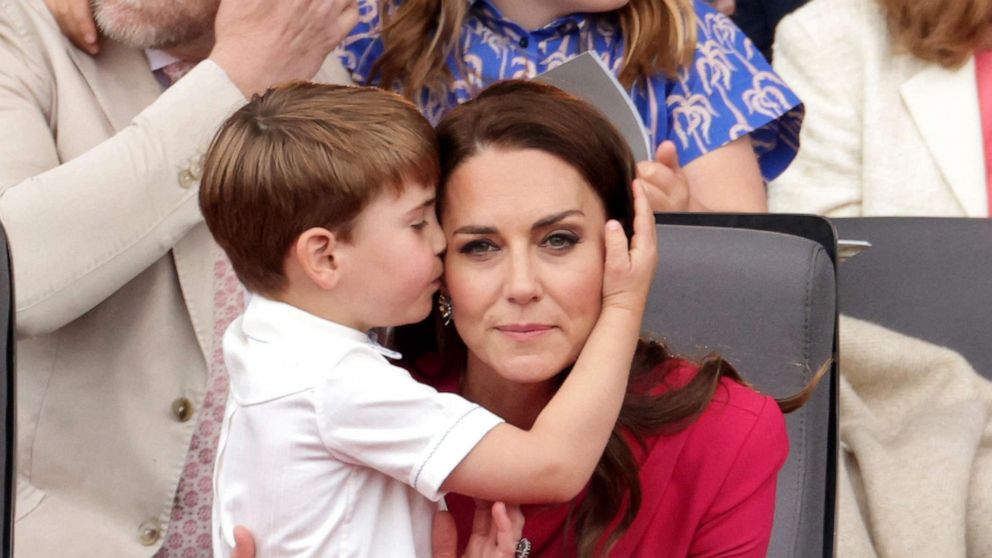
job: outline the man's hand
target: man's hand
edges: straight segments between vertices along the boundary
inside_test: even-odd
[[[216,42],[210,56],[228,75],[247,97],[262,92],[270,86],[288,81],[312,78],[330,53],[347,35],[358,21],[357,0],[222,0],[217,15],[215,25]]]
[[[92,55],[98,54],[100,48],[98,31],[92,14],[89,0],[44,0],[45,4],[56,20],[63,34],[67,36],[76,46]]]

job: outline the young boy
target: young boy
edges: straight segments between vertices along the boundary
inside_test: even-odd
[[[259,558],[282,556],[429,556],[433,503],[449,490],[492,500],[533,501],[568,500],[582,489],[596,465],[617,418],[640,321],[638,313],[616,312],[605,304],[599,324],[609,315],[610,334],[597,325],[562,389],[529,432],[515,428],[478,405],[420,384],[384,358],[399,356],[369,340],[369,329],[418,322],[427,316],[440,283],[445,242],[434,213],[434,188],[439,176],[437,143],[429,123],[402,97],[377,89],[297,83],[270,90],[232,115],[217,134],[206,157],[199,201],[208,227],[229,258],[238,277],[253,295],[243,315],[232,323],[222,341],[231,384],[214,473],[213,535],[215,556],[230,556],[235,524],[244,524],[254,532]],[[545,440],[574,435],[575,424],[593,421],[595,428],[583,432],[574,454],[546,456],[534,451]],[[646,293],[651,271],[626,279],[606,273],[603,285]],[[620,231],[607,238],[608,259],[627,248]],[[596,406],[575,404],[579,397],[595,397]]]

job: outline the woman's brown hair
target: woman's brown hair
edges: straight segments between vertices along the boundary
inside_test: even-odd
[[[961,66],[977,49],[982,36],[992,23],[992,0],[878,0],[886,16],[889,31],[896,46],[923,60],[936,63],[948,68]]]
[[[590,105],[555,88],[532,82],[512,80],[491,85],[473,100],[452,110],[438,126],[442,179],[438,192],[438,213],[443,216],[445,178],[468,159],[486,149],[537,149],[555,156],[573,166],[602,200],[608,218],[618,219],[630,235],[633,214],[630,184],[635,174],[634,159],[626,143],[609,121]],[[603,455],[592,476],[585,499],[572,513],[572,526],[581,556],[603,555],[632,523],[640,508],[642,494],[636,462],[630,444],[643,444],[649,435],[683,429],[706,409],[722,377],[745,383],[736,370],[720,356],[712,355],[700,361],[698,373],[684,385],[656,394],[650,389],[664,383],[674,357],[657,341],[641,340],[635,353],[628,390],[620,415]],[[467,349],[451,328],[441,328],[442,375],[463,374]],[[786,413],[801,406],[810,396],[817,379],[797,395],[778,401]],[[607,528],[615,523],[617,527],[606,537]]]
[[[447,61],[452,57],[461,66],[460,34],[469,8],[466,0],[386,0],[381,3],[381,36],[384,47],[383,54],[373,66],[370,77],[389,87],[397,86],[406,97],[412,99],[424,88],[437,89],[452,78]],[[592,17],[616,17],[624,39],[624,52],[619,79],[628,88],[640,77],[660,72],[671,75],[692,61],[696,44],[696,17],[692,0],[632,0],[622,8]]]

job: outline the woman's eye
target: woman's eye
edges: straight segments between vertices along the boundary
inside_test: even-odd
[[[488,253],[497,251],[498,249],[493,243],[487,240],[474,240],[468,242],[462,246],[459,250],[460,253],[471,255],[483,255]]]
[[[554,232],[546,237],[542,243],[545,246],[554,250],[564,250],[570,248],[579,242],[579,237],[573,233],[569,232]]]

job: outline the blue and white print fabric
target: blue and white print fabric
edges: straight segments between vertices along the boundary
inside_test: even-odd
[[[696,0],[698,39],[693,62],[679,71],[675,79],[659,73],[637,81],[629,92],[655,146],[668,138],[676,144],[682,165],[749,133],[766,181],[778,176],[795,157],[804,110],[799,100],[735,24],[700,0]],[[450,58],[447,65],[455,79],[437,92],[425,90],[415,97],[422,112],[435,125],[451,107],[466,101],[485,86],[501,79],[532,77],[585,51],[595,51],[613,72],[619,73],[625,44],[616,17],[610,14],[574,14],[562,17],[537,30],[529,31],[503,17],[490,0],[466,0],[471,5],[461,33],[463,65]],[[368,73],[384,49],[379,35],[380,7],[377,0],[359,0],[360,22],[338,50],[344,64],[357,83],[379,85]]]

